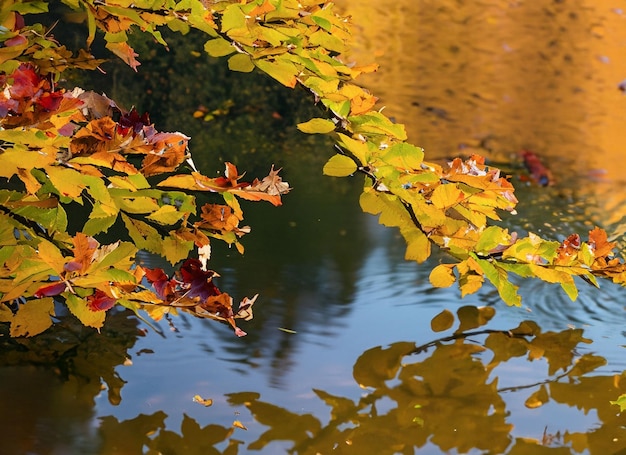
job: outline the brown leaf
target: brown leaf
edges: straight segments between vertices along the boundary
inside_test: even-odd
[[[261,191],[266,193],[270,195],[279,195],[288,193],[291,189],[288,183],[283,181],[281,177],[277,174],[283,169],[274,170],[273,164],[269,174],[269,175],[262,179],[262,181],[255,180],[250,189]]]

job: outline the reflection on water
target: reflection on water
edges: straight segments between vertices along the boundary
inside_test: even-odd
[[[215,244],[211,266],[221,274],[218,285],[236,298],[260,293],[254,319],[242,327],[250,334],[241,340],[217,323],[179,316],[157,324],[160,331],[139,332],[137,321],[123,313],[109,319],[103,336],[65,326],[40,338],[0,343],[0,452],[9,454],[280,453],[418,453],[612,453],[626,449],[623,418],[609,402],[625,391],[622,289],[604,282],[600,291],[582,286],[578,302],[572,302],[555,287],[531,281],[520,282],[525,308],[504,308],[495,290],[487,287],[460,303],[458,289],[432,289],[427,278],[438,257],[423,265],[403,261],[405,244],[395,230],[379,227],[375,218],[361,213],[357,200],[362,180],[323,178],[320,167],[333,150],[326,140],[299,134],[293,126],[310,114],[281,89],[274,93],[265,79],[239,79],[196,59],[184,65],[215,82],[205,94],[206,79],[194,79],[188,88],[178,74],[144,58],[150,90],[165,103],[157,127],[189,133],[196,163],[210,176],[221,161],[231,159],[253,176],[275,164],[294,188],[280,208],[242,202],[252,233],[244,239],[245,256]],[[381,73],[365,80],[397,120],[407,124],[412,141],[436,159],[477,150],[508,169],[518,185],[519,215],[504,220],[512,230],[538,232],[554,239],[574,231],[583,233],[594,225],[620,226],[624,194],[620,187],[625,99],[616,88],[626,73],[619,55],[626,43],[623,14],[604,1],[450,1],[397,0],[393,2],[341,0],[361,25],[354,53],[362,61],[381,60]],[[520,183],[518,149],[534,149],[558,176],[555,186],[540,188]],[[209,123],[191,119],[199,103],[211,109],[233,100],[229,113]],[[195,394],[214,400],[210,408],[191,401]],[[182,53],[172,55],[167,67],[178,67]]]
[[[100,392],[100,376],[111,375],[107,370],[128,361],[123,353],[139,337],[134,320],[126,313],[117,315],[108,323],[107,339],[111,362],[90,362],[92,355],[83,345],[60,353],[60,344],[48,349],[58,357],[33,374],[33,367],[2,367],[3,406],[14,402],[8,388],[30,388],[29,400],[16,402],[10,415],[3,411],[0,429],[4,454],[38,453],[61,454],[72,453],[110,455],[131,454],[235,454],[240,453],[359,454],[434,453],[538,453],[549,448],[556,453],[576,453],[607,454],[626,449],[626,418],[609,402],[626,391],[626,376],[600,373],[607,360],[586,347],[593,341],[584,337],[583,330],[544,331],[535,321],[523,321],[515,327],[502,327],[492,307],[463,306],[454,314],[446,309],[433,318],[425,342],[403,341],[369,348],[358,356],[351,370],[351,384],[340,394],[336,384],[312,384],[310,397],[302,397],[295,406],[284,399],[272,401],[270,391],[256,392],[263,387],[253,383],[227,394],[212,392],[216,404],[207,408],[190,401],[174,424],[166,411],[167,399],[146,412],[136,408],[129,416],[101,415],[95,421],[92,403]],[[27,341],[21,348],[5,346],[4,363],[31,363],[39,354],[41,347]],[[139,384],[151,392],[168,393],[182,384],[170,382],[165,371],[150,384]],[[92,374],[86,365],[100,363]]]
[[[425,148],[429,159],[446,158],[462,153],[478,152],[497,162],[510,162],[521,149],[530,149],[542,156],[553,170],[559,184],[587,203],[596,204],[596,223],[608,226],[618,225],[626,213],[623,170],[626,165],[626,99],[618,86],[626,76],[626,9],[611,0],[524,1],[482,0],[401,0],[390,2],[338,0],[352,16],[358,33],[352,57],[366,63],[374,58],[382,65],[379,73],[363,77],[363,81],[381,100],[388,114],[406,125],[410,141]],[[623,233],[626,229],[613,227]]]

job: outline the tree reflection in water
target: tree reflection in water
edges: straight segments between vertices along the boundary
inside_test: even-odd
[[[607,454],[626,450],[626,419],[610,401],[626,391],[625,375],[597,375],[593,371],[607,363],[604,358],[580,349],[592,341],[583,337],[583,329],[544,332],[536,323],[528,320],[507,331],[487,327],[496,312],[492,307],[463,306],[454,315],[446,309],[431,321],[431,329],[443,336],[420,346],[412,342],[399,342],[366,350],[355,362],[353,370],[354,381],[365,390],[358,401],[315,389],[316,396],[331,409],[328,419],[309,413],[300,414],[262,400],[260,392],[244,391],[225,395],[229,405],[242,412],[241,418],[252,431],[248,432],[223,422],[201,426],[195,419],[184,414],[179,430],[167,427],[167,414],[162,410],[121,421],[112,415],[93,420],[93,401],[106,384],[111,404],[118,404],[124,382],[114,369],[129,362],[127,352],[141,334],[134,319],[125,313],[116,314],[108,324],[106,337],[94,337],[67,323],[55,327],[55,334],[24,340],[8,340],[3,343],[1,376],[4,385],[13,380],[14,387],[31,387],[33,400],[15,403],[5,386],[1,400],[4,409],[16,410],[9,415],[3,411],[1,426],[4,453],[74,453],[110,455],[117,454],[235,454],[254,450],[272,454],[278,443],[292,454],[412,454],[418,449],[434,452],[537,453],[578,453]],[[570,427],[571,421],[547,421],[542,435],[524,434],[515,428],[516,413],[527,413],[532,420],[546,418],[540,409],[550,403],[569,407],[568,411],[595,417],[596,421],[582,432]],[[545,380],[526,384],[521,377],[509,386],[500,385],[518,361],[545,363]],[[30,383],[24,373],[27,368],[45,369],[49,374],[36,373],[39,383]],[[510,404],[517,399],[525,400],[525,408],[515,410]],[[31,416],[28,422],[19,416]],[[17,367],[20,373],[10,374]]]

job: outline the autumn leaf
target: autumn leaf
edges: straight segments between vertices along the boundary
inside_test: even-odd
[[[456,280],[456,278],[453,272],[454,264],[438,264],[431,272],[429,278],[430,281],[433,286],[443,288],[451,286]]]
[[[141,63],[135,59],[139,55],[125,42],[107,42],[106,47],[108,49],[112,52],[119,57],[129,66],[135,71],[137,71],[137,68]]]
[[[273,165],[268,175],[260,181],[256,180],[251,185],[250,189],[266,193],[271,196],[275,196],[288,193],[291,189],[288,183],[282,180],[282,178],[278,175],[282,168],[275,170]]]
[[[47,297],[36,300],[33,300],[23,304],[19,305],[18,309],[11,319],[10,334],[13,337],[27,336],[28,337],[36,335],[44,331],[52,325],[52,321],[51,316],[54,316],[54,301],[52,297]]]
[[[357,171],[357,165],[352,158],[341,154],[336,154],[324,165],[323,170],[324,175],[336,177],[345,177],[350,175]]]
[[[196,402],[206,407],[208,407],[212,405],[213,404],[213,400],[209,398],[207,399],[203,398],[199,395],[194,395],[192,401]]]
[[[330,120],[318,118],[315,118],[303,123],[298,124],[297,128],[304,133],[313,134],[317,133],[324,134],[334,131],[336,127],[335,123]]]
[[[615,242],[608,242],[608,239],[606,231],[597,227],[589,232],[589,245],[593,251],[595,258],[610,256],[614,255],[613,254],[613,250],[616,244]]]

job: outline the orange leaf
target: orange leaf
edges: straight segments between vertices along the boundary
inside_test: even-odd
[[[612,251],[616,244],[615,242],[608,242],[608,239],[606,231],[597,227],[589,232],[589,244],[592,248],[594,252],[594,255],[596,258],[610,256],[612,253]]]
[[[128,65],[134,70],[137,71],[137,67],[141,64],[135,59],[139,55],[125,42],[108,42],[105,47],[108,49],[119,57]]]

